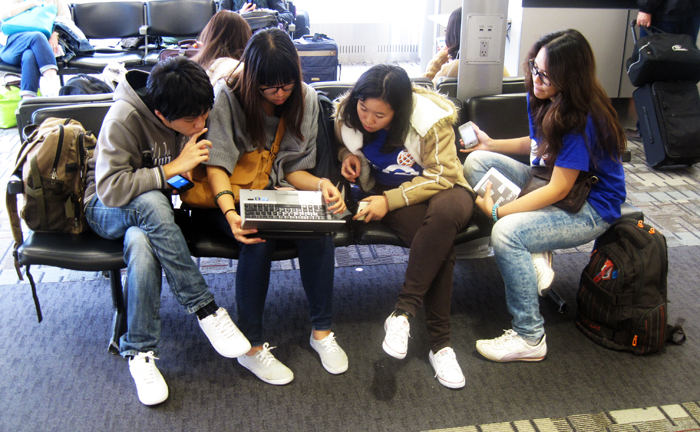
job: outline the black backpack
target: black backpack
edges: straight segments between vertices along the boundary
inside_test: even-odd
[[[668,256],[665,237],[649,225],[629,219],[623,219],[614,223],[597,241],[589,263],[583,271],[577,296],[578,308],[576,320],[576,326],[593,341],[609,349],[632,352],[637,355],[645,355],[661,350],[667,341],[679,344],[685,341],[680,319],[675,326],[668,325],[667,290]]]
[[[84,74],[80,74],[70,79],[59,91],[59,96],[70,95],[95,94],[112,93],[114,90],[105,82],[95,77]]]

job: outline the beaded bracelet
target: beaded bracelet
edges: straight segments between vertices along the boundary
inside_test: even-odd
[[[492,217],[494,222],[497,222],[498,220],[497,208],[499,207],[499,204],[494,204],[493,208],[492,209]]]
[[[214,197],[214,202],[217,207],[218,207],[218,199],[223,195],[230,195],[235,201],[235,197],[232,191],[230,190],[224,190],[220,192]]]

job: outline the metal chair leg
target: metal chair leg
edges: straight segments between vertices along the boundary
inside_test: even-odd
[[[563,313],[565,312],[567,308],[567,304],[566,302],[554,289],[550,289],[547,296],[551,299],[557,304],[559,313]]]

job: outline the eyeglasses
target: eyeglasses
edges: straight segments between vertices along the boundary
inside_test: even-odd
[[[539,76],[541,81],[543,85],[547,86],[551,86],[551,82],[545,71],[540,71],[538,67],[535,65],[533,60],[529,60],[528,62],[533,79],[534,81],[534,77]]]
[[[296,82],[291,83],[278,86],[274,86],[263,88],[264,87],[259,87],[259,89],[264,95],[271,96],[277,93],[280,89],[284,91],[284,92],[288,92],[292,91],[295,87],[296,86]]]

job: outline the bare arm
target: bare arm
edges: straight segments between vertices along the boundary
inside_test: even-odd
[[[497,209],[498,219],[510,214],[538,210],[553,204],[567,196],[574,184],[580,170],[554,167],[550,183],[547,185],[509,203],[502,206]],[[492,216],[493,202],[490,196],[490,185],[489,185],[483,198],[477,196],[476,203],[483,212],[488,216]]]
[[[346,206],[338,189],[327,179],[322,179],[315,176],[304,170],[298,170],[285,175],[285,179],[293,186],[297,189],[302,190],[319,190],[323,192],[324,199],[329,206],[328,209],[337,214],[345,212]]]
[[[235,210],[235,206],[234,197],[230,194],[223,194],[217,199],[217,204],[221,210],[225,215],[227,221],[235,238],[242,243],[249,244],[264,242],[264,240],[259,238],[250,238],[244,236],[256,233],[256,229],[248,230],[241,229],[242,220],[240,216]],[[215,196],[222,191],[231,191],[231,186],[228,173],[222,167],[207,165],[207,175],[213,195]]]
[[[516,154],[525,155],[530,154],[531,149],[530,145],[531,141],[530,137],[526,136],[518,138],[506,139],[493,139],[474,124],[474,130],[480,143],[470,149],[460,149],[460,152],[467,153],[477,150],[484,150],[504,154]],[[463,146],[464,144],[460,138],[460,142]]]

